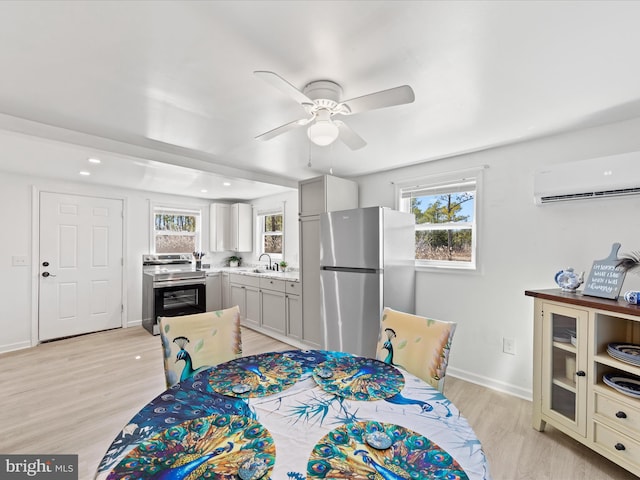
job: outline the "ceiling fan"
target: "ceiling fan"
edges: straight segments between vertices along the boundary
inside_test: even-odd
[[[397,87],[343,101],[339,100],[343,90],[337,83],[327,80],[314,81],[306,85],[302,91],[298,89],[286,80],[275,73],[268,71],[256,71],[253,73],[291,97],[303,106],[309,116],[283,125],[255,137],[260,140],[268,140],[299,127],[309,125],[307,132],[309,139],[317,145],[324,146],[331,144],[338,138],[350,148],[356,150],[366,146],[366,141],[342,121],[332,117],[336,116],[346,116],[372,110],[414,102],[415,96],[411,87],[407,85]]]

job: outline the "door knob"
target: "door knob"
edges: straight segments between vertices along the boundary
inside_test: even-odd
[[[50,274],[50,273],[46,271],[42,273],[42,276],[46,278],[49,277],[54,277],[57,275]]]

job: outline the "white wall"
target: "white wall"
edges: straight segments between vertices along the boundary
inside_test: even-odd
[[[34,187],[39,190],[124,199],[126,203],[125,236],[125,325],[140,325],[142,305],[142,255],[149,252],[150,228],[150,204],[154,202],[179,206],[202,207],[202,251],[209,252],[209,201],[199,199],[116,188],[89,186],[81,183],[65,182],[0,172],[0,216],[2,220],[3,230],[0,236],[0,296],[3,306],[3,313],[0,317],[0,353],[30,346],[32,335],[32,315],[37,314],[32,307],[32,282],[37,279],[37,273],[32,273],[32,264],[39,260],[32,257],[33,230],[32,192]],[[282,196],[278,201],[287,201],[287,221],[292,231],[287,237],[287,258],[293,266],[297,266],[298,247],[297,218],[297,191]],[[203,261],[217,267],[223,265],[230,252],[206,254]],[[12,266],[12,256],[28,256],[28,266]],[[260,198],[257,203],[264,202]]]
[[[458,322],[452,349],[448,373],[527,398],[531,398],[532,372],[533,299],[524,296],[524,290],[555,288],[554,274],[567,266],[588,273],[594,260],[606,258],[614,241],[622,244],[620,253],[640,250],[640,196],[632,197],[570,202],[539,207],[533,204],[533,171],[544,165],[640,150],[640,119],[579,131],[395,170],[359,178],[361,207],[380,205],[395,208],[394,187],[391,182],[484,165],[490,166],[485,170],[478,231],[480,269],[477,273],[420,271],[416,275],[416,308],[418,314]],[[640,289],[640,275],[628,273],[621,291]],[[516,356],[502,353],[502,337],[515,338]]]
[[[254,216],[261,210],[280,208],[284,208],[284,259],[288,264],[288,268],[298,268],[299,264],[299,241],[298,218],[298,195],[297,190],[292,190],[291,192],[263,197],[252,201]],[[253,263],[258,262],[258,256],[254,251],[249,254],[245,254],[244,260]],[[262,262],[266,262],[265,258]]]

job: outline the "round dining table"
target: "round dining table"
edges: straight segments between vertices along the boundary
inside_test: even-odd
[[[109,447],[97,469],[95,479],[252,479],[296,480],[309,479],[491,479],[486,457],[479,441],[467,421],[447,398],[435,388],[401,368],[376,360],[339,352],[319,350],[291,350],[243,357],[204,370],[166,390],[143,407],[124,427]]]

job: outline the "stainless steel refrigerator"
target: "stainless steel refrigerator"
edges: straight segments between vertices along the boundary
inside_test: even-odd
[[[320,217],[320,229],[321,317],[323,321],[324,343],[326,349],[343,351],[375,358],[382,308],[387,307],[414,314],[415,304],[415,215],[380,207],[364,208],[323,213]]]

